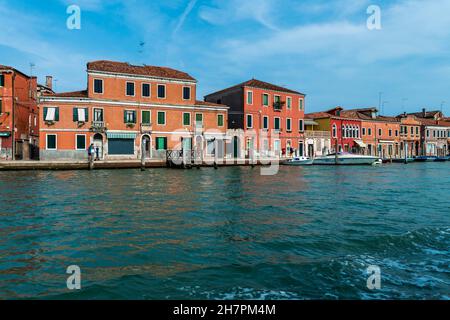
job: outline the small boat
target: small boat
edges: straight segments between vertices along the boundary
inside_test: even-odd
[[[312,165],[313,163],[313,159],[310,159],[312,158],[301,156],[303,157],[295,157],[291,159],[287,160],[282,163],[283,165],[298,166]]]
[[[436,161],[437,157],[435,156],[419,156],[415,158],[415,161],[422,162],[427,162]]]
[[[413,158],[396,158],[391,160],[393,161],[391,162],[396,163],[411,163],[415,161],[415,159]]]
[[[313,164],[316,165],[368,165],[381,164],[383,160],[378,157],[371,156],[359,155],[348,153],[343,152],[336,154],[330,154],[326,156],[322,157],[315,158]]]

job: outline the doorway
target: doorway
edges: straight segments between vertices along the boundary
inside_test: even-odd
[[[151,139],[148,135],[144,135],[142,138],[142,146],[145,158],[151,158]]]
[[[98,149],[98,156],[101,161],[103,158],[103,136],[99,133],[98,133],[94,135],[93,141],[95,153],[97,154],[97,147]]]

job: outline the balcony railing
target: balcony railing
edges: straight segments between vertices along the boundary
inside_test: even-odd
[[[312,131],[308,130],[304,132],[305,139],[306,138],[321,138],[330,139],[331,137],[331,133],[328,131]]]
[[[273,107],[275,112],[276,111],[282,111],[284,103],[285,102],[277,101],[279,102],[274,102]]]
[[[106,130],[106,127],[105,122],[101,121],[92,121],[91,126],[91,130],[95,132],[101,132]]]
[[[149,133],[153,130],[152,123],[141,123],[140,127],[141,129],[141,133]]]

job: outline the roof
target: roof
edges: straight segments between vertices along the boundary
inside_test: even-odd
[[[166,67],[150,66],[145,65],[141,66],[134,65],[124,62],[118,62],[103,60],[98,61],[88,62],[87,67],[88,71],[96,71],[114,73],[133,75],[147,76],[161,78],[184,80],[197,81],[187,73],[170,68]]]
[[[24,76],[30,79],[36,77],[31,77],[24,73],[19,70],[16,69],[10,66],[2,65],[0,65],[0,70],[6,70],[13,71],[19,73]]]
[[[437,126],[450,127],[450,122],[444,121],[433,120],[433,119],[418,118],[417,120],[423,125],[426,126]]]
[[[422,112],[408,113],[408,115],[413,115],[420,118],[434,118],[436,115],[437,114],[441,113],[441,111],[437,110],[433,111],[425,111],[425,116],[422,110]]]
[[[315,113],[311,113],[305,114],[305,118],[311,119],[328,118],[332,117],[332,115],[325,112],[313,112]]]
[[[78,98],[86,98],[88,97],[88,93],[87,90],[84,90],[80,91],[69,92],[57,93],[44,93],[44,95],[42,96],[57,97]]]
[[[227,105],[214,103],[202,101],[197,100],[195,104],[197,106],[206,106],[217,107],[230,108]]]
[[[210,94],[206,95],[206,97],[222,93],[236,89],[245,87],[249,87],[263,89],[280,92],[296,94],[301,95],[306,95],[302,93],[297,91],[296,91],[283,87],[266,82],[255,79],[252,79],[230,87]]]

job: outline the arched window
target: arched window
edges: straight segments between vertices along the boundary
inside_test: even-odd
[[[360,138],[360,130],[358,125],[356,128],[356,138]]]
[[[344,125],[342,127],[342,134],[343,138],[346,138],[346,129]]]
[[[336,124],[333,124],[332,131],[333,138],[336,138],[337,136],[337,128]]]

